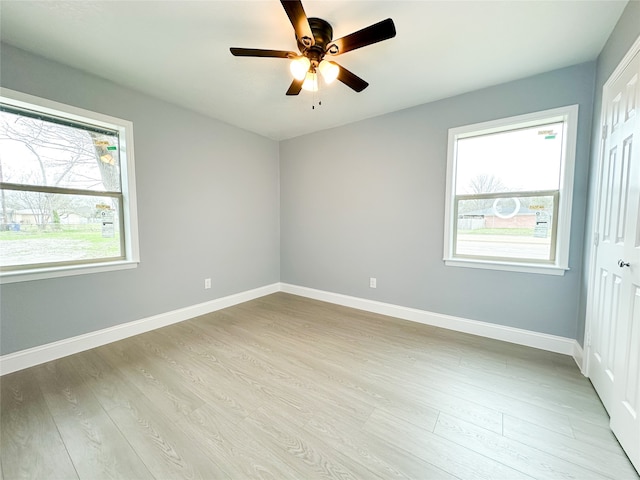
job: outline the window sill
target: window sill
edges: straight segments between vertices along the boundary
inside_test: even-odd
[[[562,276],[570,268],[554,265],[550,265],[527,263],[503,262],[497,261],[458,259],[445,259],[445,265],[455,267],[474,268],[517,272],[522,273],[527,273],[551,275]]]
[[[7,271],[0,274],[0,284],[4,284],[47,279],[51,278],[89,274],[128,269],[137,268],[139,261],[124,260],[123,261],[77,265],[26,270]]]

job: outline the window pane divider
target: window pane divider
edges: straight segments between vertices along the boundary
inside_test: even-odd
[[[100,196],[122,198],[123,194],[121,192],[111,191],[88,190],[84,189],[76,189],[64,187],[57,187],[37,185],[31,185],[2,182],[0,185],[0,189],[8,190],[21,191],[46,193],[63,194],[67,194],[102,197]]]

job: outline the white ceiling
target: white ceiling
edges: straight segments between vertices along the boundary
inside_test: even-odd
[[[302,1],[307,15],[323,18],[333,26],[335,39],[391,16],[398,32],[395,38],[338,56],[334,59],[371,84],[360,94],[336,81],[315,95],[323,104],[312,110],[314,95],[304,91],[297,97],[284,96],[291,80],[287,60],[271,58],[237,58],[229,54],[229,46],[297,51],[293,30],[278,0],[122,1],[0,1],[0,33],[2,41],[271,138],[282,140],[543,72],[596,59],[628,0],[538,1],[397,1]]]

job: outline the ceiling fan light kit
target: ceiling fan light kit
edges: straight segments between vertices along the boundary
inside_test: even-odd
[[[324,80],[328,84],[332,83],[338,76],[340,68],[336,63],[330,62],[326,60],[322,60],[319,65],[318,69],[322,75]]]
[[[290,64],[290,70],[294,78],[298,80],[304,80],[311,66],[310,60],[307,57],[301,56],[293,59]]]
[[[396,32],[394,23],[390,18],[333,41],[333,28],[329,23],[322,19],[314,17],[307,18],[304,9],[300,0],[281,0],[282,5],[294,29],[299,53],[287,51],[259,49],[238,48],[234,47],[230,48],[232,55],[238,56],[282,58],[290,59],[290,70],[294,79],[285,95],[298,95],[301,90],[318,91],[318,71],[328,85],[336,79],[359,93],[368,86],[367,82],[335,62],[324,59],[325,55],[336,56],[372,44],[395,37]]]
[[[307,72],[304,80],[302,84],[302,89],[308,91],[314,92],[318,91],[318,82],[317,73]]]

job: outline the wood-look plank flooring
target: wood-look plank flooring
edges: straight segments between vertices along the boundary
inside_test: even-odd
[[[570,357],[404,321],[285,294],[279,293],[6,376],[1,378],[0,479],[322,479],[601,479],[622,480],[639,478],[607,426],[608,418],[589,381],[583,377]]]

